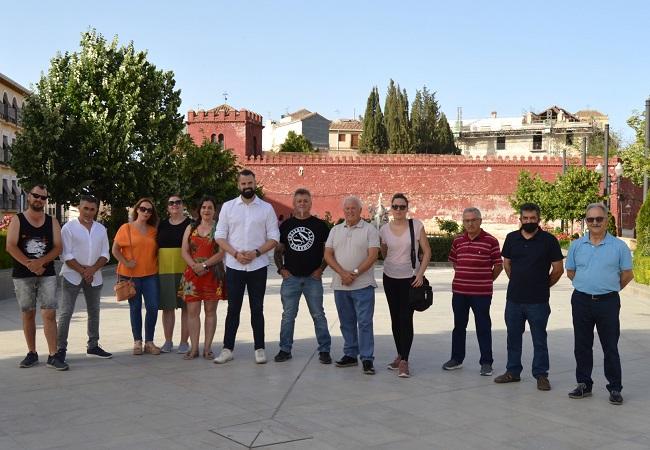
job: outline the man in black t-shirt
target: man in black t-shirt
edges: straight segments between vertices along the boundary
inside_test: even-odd
[[[563,273],[563,255],[557,239],[549,233],[539,228],[540,210],[538,206],[532,203],[526,203],[520,207],[521,229],[507,234],[502,251],[504,269],[509,279],[507,291],[505,317],[507,332],[507,346],[508,358],[506,372],[493,380],[498,383],[520,382],[520,375],[523,368],[521,364],[522,338],[526,321],[528,321],[534,349],[534,355],[532,365],[532,374],[537,380],[537,389],[548,392],[551,388],[548,378],[549,362],[546,327],[550,313],[549,297],[551,288],[559,279]]]
[[[310,192],[305,189],[297,189],[294,194],[293,203],[294,209],[293,216],[282,223],[280,227],[280,243],[275,250],[274,257],[278,272],[282,276],[281,297],[283,308],[280,337],[280,351],[274,358],[277,363],[291,359],[295,319],[298,312],[300,296],[304,294],[314,325],[318,343],[319,361],[323,364],[331,364],[330,350],[331,339],[323,307],[323,296],[322,273],[326,266],[323,258],[324,246],[329,234],[329,229],[324,221],[311,215],[312,200]]]

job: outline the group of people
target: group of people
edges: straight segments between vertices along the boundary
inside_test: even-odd
[[[431,251],[422,221],[408,218],[409,200],[399,192],[391,198],[392,220],[379,230],[361,218],[362,202],[354,195],[343,199],[344,221],[330,229],[324,221],[311,214],[312,195],[302,187],[294,192],[292,217],[279,224],[272,206],[255,195],[256,181],[254,173],[244,168],[238,175],[239,196],[218,207],[214,198],[205,195],[199,203],[198,219],[185,218],[182,198],[175,194],[168,198],[167,217],[160,222],[152,199],[141,198],[133,208],[131,219],[116,232],[111,251],[118,262],[117,276],[134,282],[135,294],[129,301],[134,355],[169,353],[175,349],[172,341],[177,307],[181,309],[181,341],[176,350],[189,360],[199,356],[201,302],[205,313],[202,357],[221,365],[232,361],[244,294],[248,293],[256,363],[266,363],[263,309],[271,250],[280,277],[283,309],[278,352],[273,359],[280,363],[292,358],[294,325],[303,295],[314,324],[320,363],[331,364],[331,338],[323,304],[323,272],[328,265],[332,271],[332,287],[344,345],[337,367],[362,366],[363,374],[375,374],[373,321],[376,282],[373,268],[380,254],[383,258],[383,285],[389,308],[397,357],[386,366],[402,378],[410,378],[409,357],[414,337],[413,308],[409,302],[410,288],[422,286]],[[493,379],[497,384],[521,381],[522,334],[528,321],[534,348],[532,371],[539,390],[550,391],[547,335],[550,289],[564,273],[562,252],[556,237],[540,228],[540,209],[530,202],[520,208],[521,228],[508,234],[503,245],[481,228],[481,211],[467,207],[462,214],[464,232],[455,238],[448,258],[454,268],[452,304],[454,316],[451,358],[441,366],[445,370],[461,369],[465,357],[466,331],[470,309],[474,315],[480,352],[480,375],[492,376],[493,368],[490,308],[494,282],[504,269],[509,279],[506,297],[507,359],[506,372]],[[103,267],[110,259],[107,229],[94,220],[100,203],[93,196],[81,196],[78,217],[62,226],[44,211],[48,196],[46,187],[38,184],[28,191],[28,206],[8,228],[7,250],[14,260],[14,283],[29,352],[19,367],[31,367],[39,361],[35,346],[35,308],[40,303],[49,354],[47,366],[65,371],[69,324],[78,294],[84,292],[88,314],[87,355],[105,358],[113,356],[99,346],[99,305]],[[593,329],[597,327],[605,358],[605,374],[612,404],[622,404],[621,364],[618,352],[620,292],[633,278],[630,251],[623,242],[606,232],[607,207],[594,203],[586,209],[587,234],[570,245],[565,269],[574,286],[572,297],[577,387],[568,394],[573,399],[592,395]],[[222,349],[218,355],[213,354],[217,301],[228,300]],[[159,309],[162,313],[165,341],[161,347],[155,346],[154,337]],[[53,261],[61,254],[61,297],[56,298],[56,280]],[[142,302],[146,309],[143,340]]]

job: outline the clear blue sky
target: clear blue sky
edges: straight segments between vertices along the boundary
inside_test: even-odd
[[[444,112],[453,120],[460,105],[465,118],[487,117],[494,110],[501,116],[516,116],[527,110],[539,111],[555,103],[573,112],[588,108],[608,113],[612,129],[630,139],[632,135],[625,122],[634,109],[642,110],[650,91],[650,1],[555,1],[535,2],[509,1],[422,2],[408,1],[223,1],[185,2],[128,0],[41,2],[23,0],[1,5],[2,37],[0,41],[0,72],[29,87],[48,67],[50,58],[58,51],[76,51],[81,33],[92,26],[108,38],[118,35],[121,42],[134,41],[136,48],[149,50],[149,59],[160,68],[173,70],[183,99],[182,110],[213,107],[223,102],[222,92],[228,91],[230,105],[258,112],[267,118],[304,107],[331,119],[362,114],[371,86],[377,85],[383,98],[390,77],[397,81],[413,99],[415,89],[426,85],[435,92]]]

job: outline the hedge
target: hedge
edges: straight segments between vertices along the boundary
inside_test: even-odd
[[[5,269],[13,267],[13,260],[10,255],[6,251],[6,232],[0,232],[0,269]]]
[[[429,235],[428,237],[429,245],[431,249],[432,256],[431,257],[431,262],[447,262],[449,253],[451,249],[451,246],[455,236],[439,235]]]
[[[636,223],[637,241],[637,246],[634,255],[633,265],[635,278],[636,282],[641,284],[650,285],[650,197],[648,197],[642,206],[638,214]]]

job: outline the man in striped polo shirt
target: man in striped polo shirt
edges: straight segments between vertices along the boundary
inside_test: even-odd
[[[493,290],[493,282],[499,275],[503,268],[499,244],[496,238],[481,229],[481,213],[475,206],[463,210],[462,220],[465,232],[454,239],[448,259],[453,263],[455,272],[452,284],[452,306],[454,314],[454,327],[452,335],[452,346],[451,359],[442,365],[444,370],[460,369],[465,358],[466,330],[469,318],[469,309],[473,311],[480,351],[480,376],[491,376],[493,359],[492,354],[490,307]]]

